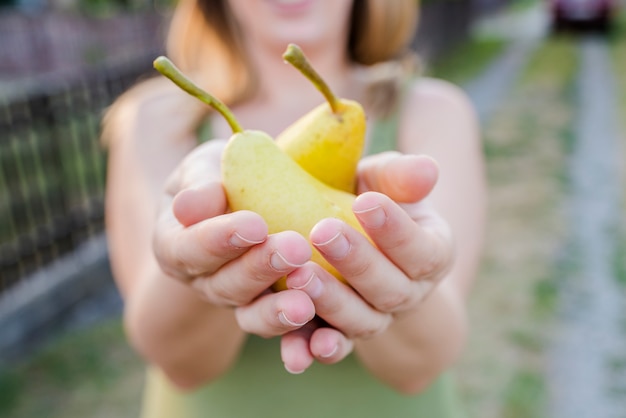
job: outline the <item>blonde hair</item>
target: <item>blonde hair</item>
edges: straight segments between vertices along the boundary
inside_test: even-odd
[[[191,75],[206,88],[228,104],[233,104],[244,99],[255,90],[255,77],[245,57],[237,26],[229,10],[225,0],[180,0],[173,16],[167,39],[166,51],[183,71]],[[418,16],[418,2],[414,0],[354,0],[348,46],[348,55],[355,63],[370,67],[383,63],[396,62],[408,62],[404,59],[411,55],[410,46],[416,28]],[[379,84],[381,77],[381,71],[377,71],[376,78]],[[384,65],[383,69],[389,69],[389,65]]]

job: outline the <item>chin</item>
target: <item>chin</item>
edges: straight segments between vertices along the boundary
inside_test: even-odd
[[[286,27],[275,31],[274,35],[274,39],[285,45],[289,43],[293,43],[297,44],[303,48],[313,48],[317,46],[332,45],[336,44],[338,39],[343,35],[338,34],[336,35],[331,35],[331,31],[318,24],[319,25],[302,26]]]

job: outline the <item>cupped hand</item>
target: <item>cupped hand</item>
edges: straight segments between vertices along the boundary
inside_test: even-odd
[[[384,333],[402,313],[415,310],[436,286],[451,266],[453,251],[452,239],[447,224],[428,203],[427,196],[436,184],[438,173],[437,163],[429,157],[388,152],[365,158],[359,166],[359,194],[352,207],[365,231],[375,244],[339,219],[324,219],[317,224],[310,234],[310,240],[329,262],[335,266],[350,285],[343,284],[318,265],[310,262],[288,275],[287,284],[289,289],[304,291],[312,299],[317,314],[323,321],[284,336],[281,348],[283,360],[288,370],[301,372],[315,360],[324,363],[335,363],[346,357],[354,349],[354,341]]]
[[[268,235],[267,225],[258,214],[248,211],[228,212],[227,201],[221,182],[220,161],[225,141],[214,140],[192,151],[169,178],[153,242],[153,248],[162,270],[172,277],[186,283],[198,291],[199,295],[212,305],[233,307],[237,321],[242,330],[265,337],[277,336],[300,328],[314,317],[315,309],[310,297],[302,290],[290,290],[276,294],[268,290],[275,281],[305,264],[311,257],[310,245],[305,238],[291,231]]]

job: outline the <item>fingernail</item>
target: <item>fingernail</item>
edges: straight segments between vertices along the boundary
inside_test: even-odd
[[[384,225],[387,219],[387,216],[384,210],[379,204],[375,206],[365,210],[355,211],[355,214],[363,224],[369,228],[378,228]]]
[[[287,372],[288,372],[295,375],[302,374],[305,370],[306,369],[298,370],[293,370],[289,368],[285,363],[284,366]]]
[[[305,325],[308,321],[306,321],[303,323],[297,323],[293,321],[291,321],[282,311],[278,313],[278,318],[280,322],[284,325],[294,327],[301,327]]]
[[[322,243],[316,244],[316,247],[326,255],[332,258],[337,259],[341,259],[348,255],[351,248],[351,244],[350,243],[341,231],[327,241]]]
[[[238,248],[244,248],[264,242],[264,239],[259,241],[260,240],[254,240],[248,239],[244,237],[237,232],[234,232],[231,236],[229,241],[230,245],[231,245]]]
[[[274,251],[270,257],[270,264],[272,268],[278,271],[284,271],[296,268],[301,266],[301,264],[294,264],[287,261],[278,251]]]
[[[334,345],[331,351],[325,354],[320,354],[319,356],[322,358],[329,358],[333,356],[338,350],[338,345]]]
[[[291,286],[292,289],[301,290],[305,291],[309,296],[314,299],[319,297],[321,294],[323,289],[323,285],[321,281],[316,274],[312,273],[307,282],[302,285],[298,286]]]

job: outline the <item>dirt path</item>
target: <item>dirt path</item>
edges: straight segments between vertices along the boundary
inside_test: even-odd
[[[547,352],[547,368],[545,378],[549,393],[547,418],[626,418],[626,291],[619,281],[615,260],[619,255],[619,228],[623,214],[624,188],[621,163],[620,134],[618,130],[616,87],[606,39],[590,36],[580,41],[580,65],[576,88],[577,112],[574,143],[568,169],[569,194],[567,199],[568,231],[563,253],[564,276],[558,278],[558,291],[555,324],[556,331]],[[487,121],[502,102],[530,55],[546,34],[545,12],[536,8],[521,16],[508,16],[488,22],[482,30],[494,33],[506,32],[512,41],[508,50],[480,77],[465,87],[483,122]]]
[[[504,98],[506,94],[515,83],[520,72],[525,66],[532,52],[540,42],[547,30],[547,24],[546,15],[542,7],[536,6],[522,12],[501,14],[494,17],[491,16],[479,23],[475,29],[477,36],[493,36],[510,40],[510,45],[506,51],[487,68],[479,77],[467,84],[464,88],[474,105],[481,121],[485,122]]]
[[[588,37],[581,41],[581,65],[578,80],[578,113],[575,144],[570,162],[569,237],[565,250],[568,275],[559,279],[558,317],[557,330],[548,357],[549,368],[547,376],[550,392],[550,408],[548,416],[554,418],[617,418],[626,416],[626,398],[622,395],[626,384],[626,375],[623,369],[626,359],[624,324],[626,313],[624,290],[619,284],[614,268],[619,236],[617,232],[622,214],[622,194],[624,189],[619,170],[621,153],[619,139],[614,80],[606,42],[601,38]]]

